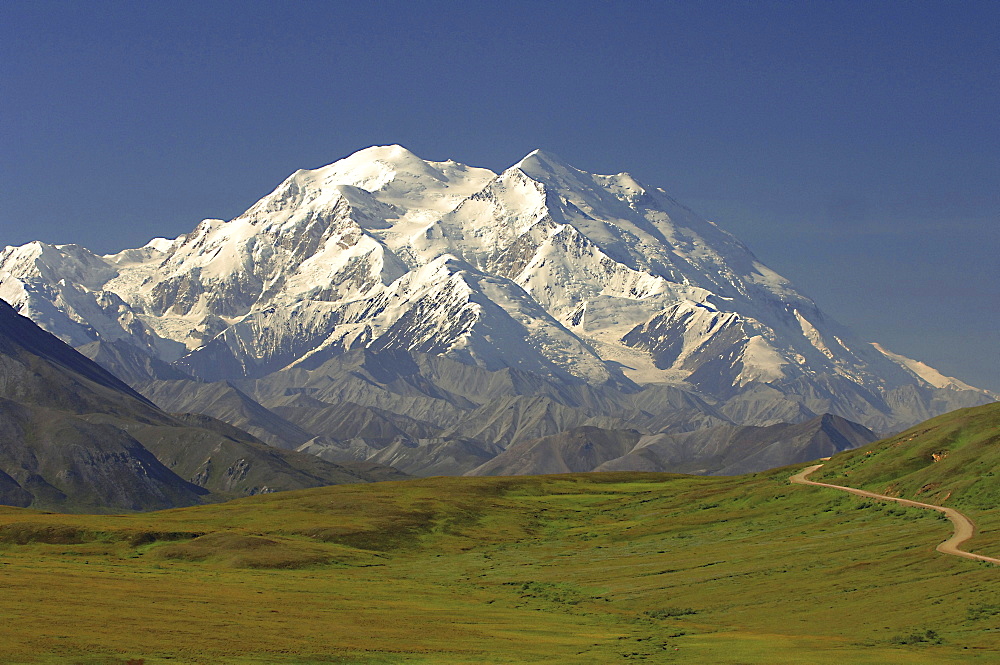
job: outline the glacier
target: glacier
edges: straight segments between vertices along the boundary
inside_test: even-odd
[[[656,403],[657,385],[679,390],[713,409],[712,423],[765,426],[831,413],[888,433],[950,409],[993,401],[997,396],[943,375],[927,366],[862,340],[832,319],[732,235],[676,201],[662,189],[644,185],[627,173],[596,176],[538,149],[500,173],[451,161],[425,161],[399,145],[369,147],[322,168],[298,171],[233,220],[205,219],[189,233],[102,257],[80,246],[34,242],[0,251],[0,298],[73,347],[121,342],[202,382],[230,381],[264,403],[278,398],[265,387],[280,384],[286,393],[294,388],[287,379],[266,381],[275,375],[308,376],[350,352],[410,354],[410,358],[441,357],[491,373],[513,371],[558,386],[587,386],[616,396],[587,417],[609,417],[634,408],[650,418],[675,408],[669,401]]]

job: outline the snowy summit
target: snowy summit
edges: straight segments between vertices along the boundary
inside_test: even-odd
[[[720,404],[742,396],[791,395],[800,414],[834,412],[883,430],[923,416],[940,394],[989,396],[919,363],[861,341],[824,315],[785,279],[762,264],[733,236],[674,201],[664,190],[642,184],[627,173],[595,176],[538,149],[500,174],[452,161],[431,162],[395,145],[367,148],[327,166],[296,172],[235,220],[205,220],[187,235],[102,257],[75,245],[53,246],[36,242],[0,252],[0,297],[73,346],[118,339],[202,379],[257,378],[289,367],[314,366],[349,349],[403,350],[440,355],[489,370],[513,368],[558,381],[636,391],[646,384],[672,384]]]

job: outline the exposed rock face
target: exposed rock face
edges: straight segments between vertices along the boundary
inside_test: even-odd
[[[320,412],[351,402],[354,416],[371,425],[361,437],[382,452],[391,440],[407,441],[395,459],[424,450],[423,439],[476,440],[482,451],[584,425],[632,428],[648,434],[729,424],[763,426],[835,414],[881,432],[895,431],[948,409],[981,404],[997,398],[919,363],[856,339],[728,233],[628,174],[593,175],[538,150],[500,174],[451,162],[427,162],[398,146],[368,148],[323,168],[297,172],[234,220],[204,220],[190,234],[101,257],[79,246],[33,243],[0,251],[0,293],[23,314],[117,372],[151,398],[222,418],[273,444],[292,449],[321,437],[329,453],[366,428],[350,424],[344,414]],[[283,403],[300,394],[327,405]]]

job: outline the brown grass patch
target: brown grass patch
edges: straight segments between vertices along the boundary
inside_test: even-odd
[[[0,526],[0,542],[9,544],[24,545],[31,543],[56,544],[64,545],[85,543],[94,540],[94,535],[73,526],[25,521]]]
[[[188,542],[161,546],[153,551],[157,558],[190,561],[214,561],[238,568],[264,568],[289,569],[329,563],[330,555],[304,544],[286,540],[228,531],[222,531],[200,536]]]

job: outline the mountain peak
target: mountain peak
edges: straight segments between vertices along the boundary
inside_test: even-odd
[[[398,144],[389,144],[391,145],[372,146],[356,151],[345,159],[358,158],[363,158],[367,160],[373,161],[377,160],[391,163],[404,162],[415,160],[424,161],[408,149]]]
[[[557,155],[551,152],[540,149],[535,149],[513,166],[520,169],[530,176],[539,172],[551,172],[563,170],[580,171]]]
[[[399,145],[370,146],[323,168],[297,172],[231,222],[207,221],[175,243],[160,240],[143,249],[103,258],[72,245],[46,249],[41,260],[10,249],[0,253],[0,295],[75,345],[123,339],[204,379],[258,378],[353,348],[413,350],[492,370],[508,368],[567,380],[567,385],[634,386],[631,382],[671,384],[731,404],[729,418],[747,423],[811,417],[814,393],[830,400],[830,410],[883,431],[912,424],[912,418],[946,405],[971,405],[989,397],[875,350],[820,314],[814,305],[728,234],[626,174],[598,175],[576,168],[546,150],[534,150],[502,174],[454,162],[426,161]]]
[[[316,171],[322,173],[331,172],[343,175],[354,173],[371,175],[377,172],[385,175],[399,173],[423,174],[437,179],[441,175],[427,162],[401,145],[395,144],[384,146],[373,146],[357,151],[346,157]]]

